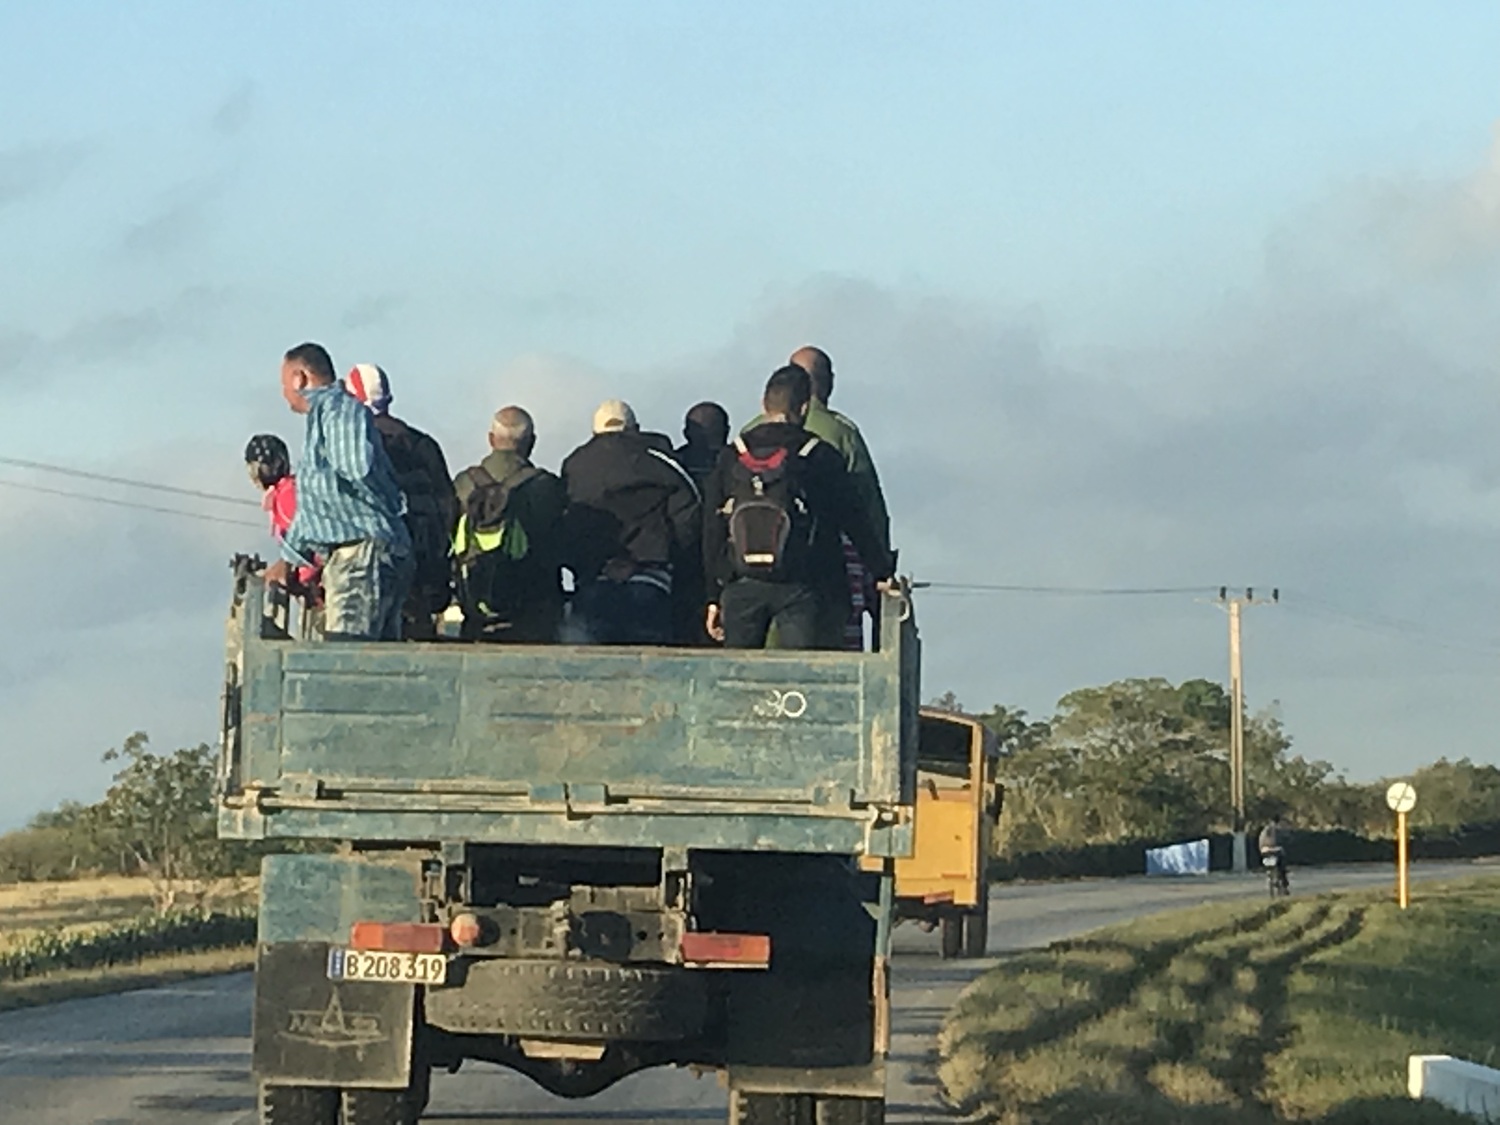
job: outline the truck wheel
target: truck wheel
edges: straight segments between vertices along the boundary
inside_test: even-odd
[[[324,1088],[285,1086],[262,1083],[259,1088],[259,1125],[338,1125],[339,1098],[336,1090]]]
[[[669,966],[625,965],[494,958],[470,965],[465,988],[434,990],[425,997],[426,1024],[455,1033],[667,1042],[689,1038],[703,1028],[708,1006],[708,974]]]
[[[941,940],[940,955],[942,959],[954,959],[962,954],[964,939],[964,915],[955,910],[944,914],[941,920]]]
[[[989,917],[988,888],[985,892],[979,904],[970,912],[965,914],[963,918],[964,939],[963,944],[963,953],[965,957],[978,958],[985,956],[987,949],[987,941]]]
[[[405,1089],[388,1090],[380,1089],[345,1089],[342,1093],[342,1125],[415,1125],[425,1109],[427,1084],[423,1081]]]
[[[828,1097],[818,1099],[815,1121],[815,1125],[885,1125],[886,1099]]]
[[[729,1125],[816,1125],[814,1113],[814,1098],[804,1095],[770,1094],[752,1094],[735,1091],[730,1098]]]

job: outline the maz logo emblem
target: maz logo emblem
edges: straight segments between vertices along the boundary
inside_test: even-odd
[[[796,690],[781,691],[773,689],[767,695],[765,699],[755,705],[754,712],[759,717],[771,719],[799,719],[807,712],[808,700],[803,692]]]

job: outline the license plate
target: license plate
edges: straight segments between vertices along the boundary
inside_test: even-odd
[[[359,981],[382,983],[436,985],[445,983],[448,960],[444,954],[365,951],[333,947],[329,952],[327,977],[334,980]]]

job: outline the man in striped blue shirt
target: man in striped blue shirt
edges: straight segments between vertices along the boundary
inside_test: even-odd
[[[298,492],[295,516],[283,540],[281,558],[266,571],[266,582],[285,586],[291,565],[310,565],[315,555],[322,559],[325,606],[324,637],[330,640],[400,640],[402,608],[414,574],[413,550],[404,518],[405,500],[370,413],[338,382],[329,353],[319,344],[305,343],[286,352],[281,369],[282,392],[292,411],[307,417],[303,455],[297,469]]]

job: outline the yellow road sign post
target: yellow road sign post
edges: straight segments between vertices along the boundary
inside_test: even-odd
[[[1406,782],[1397,782],[1390,786],[1386,794],[1387,805],[1397,814],[1397,897],[1400,909],[1407,909],[1409,902],[1408,855],[1408,815],[1416,803],[1416,793],[1413,786]]]

